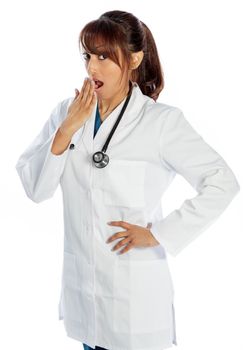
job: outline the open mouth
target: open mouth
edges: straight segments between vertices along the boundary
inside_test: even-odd
[[[104,83],[98,80],[94,80],[95,84],[95,88],[96,90],[103,86]]]

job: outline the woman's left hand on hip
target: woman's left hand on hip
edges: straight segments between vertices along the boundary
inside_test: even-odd
[[[126,231],[121,231],[114,234],[107,239],[106,243],[109,243],[115,240],[123,237],[124,239],[120,240],[111,250],[114,251],[125,245],[125,248],[120,251],[119,254],[122,254],[128,251],[134,247],[152,247],[160,244],[155,238],[150,231],[148,227],[150,227],[148,223],[146,228],[138,225],[134,225],[124,221],[112,221],[106,224],[113,226],[123,227]]]

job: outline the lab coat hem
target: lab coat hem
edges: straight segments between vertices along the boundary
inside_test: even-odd
[[[17,170],[29,198],[38,203],[51,197],[60,183],[63,202],[64,236],[64,257],[62,273],[62,283],[63,291],[59,317],[64,323],[66,332],[69,337],[85,343],[94,348],[96,344],[111,350],[162,350],[177,344],[171,309],[173,286],[166,262],[160,260],[166,258],[165,252],[175,256],[204,231],[217,219],[239,190],[233,173],[219,154],[212,149],[190,125],[179,108],[157,103],[143,94],[137,85],[133,92],[127,110],[111,140],[108,150],[110,162],[106,168],[98,169],[92,164],[92,154],[101,150],[122,107],[122,103],[103,121],[97,133],[93,138],[97,103],[87,121],[73,136],[72,141],[74,145],[70,151],[68,146],[61,155],[52,154],[51,149],[54,138],[60,124],[67,114],[67,105],[72,99],[64,100],[53,112],[41,132],[20,158],[18,162]],[[153,223],[150,230],[162,247],[135,247],[117,258],[105,242],[112,234],[122,230],[118,227],[108,227],[106,223],[112,219],[125,221],[145,227],[148,221]],[[180,208],[174,210],[167,217],[163,218],[160,202],[176,173],[180,174],[199,192],[196,196],[183,202]]]
[[[67,318],[63,320],[66,333],[69,338],[76,340],[82,343],[84,343],[93,348],[95,348],[95,345],[98,346],[111,350],[164,350],[178,345],[177,341],[176,336],[175,328],[174,329],[168,328],[169,332],[171,332],[172,330],[173,336],[171,340],[172,341],[164,342],[164,345],[160,346],[142,347],[141,346],[137,347],[132,347],[128,346],[126,347],[122,347],[114,346],[112,345],[114,341],[112,341],[109,343],[99,342],[99,340],[96,340],[96,344],[92,342],[91,338],[88,338],[77,335],[74,328],[71,328],[74,330],[71,330],[70,326],[67,326],[68,318]],[[173,325],[175,326],[175,320],[173,315]],[[77,332],[80,332],[80,328],[79,331],[77,328]],[[174,310],[173,313],[174,315]]]

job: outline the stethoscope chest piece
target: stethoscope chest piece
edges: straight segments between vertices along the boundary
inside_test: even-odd
[[[105,153],[107,149],[109,143],[113,134],[117,127],[121,119],[121,118],[125,111],[129,101],[130,100],[133,86],[131,82],[129,82],[130,86],[129,92],[126,99],[121,111],[109,135],[101,151],[98,151],[94,153],[92,157],[93,163],[97,168],[103,168],[107,166],[109,162],[109,158],[107,154]]]
[[[93,154],[92,158],[93,160],[93,164],[98,168],[103,168],[108,165],[109,161],[109,158],[107,154],[106,154],[102,151],[97,151],[97,152]]]

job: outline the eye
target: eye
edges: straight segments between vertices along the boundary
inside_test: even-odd
[[[82,56],[82,57],[84,60],[88,60],[90,57],[91,56],[87,53],[83,53]]]
[[[82,58],[86,61],[90,59],[90,54],[89,54],[85,52],[85,53],[82,54]],[[99,60],[105,60],[107,57],[108,56],[104,54],[100,54],[98,57],[104,56],[103,57],[105,58],[101,59]]]
[[[104,54],[100,54],[102,55],[99,55],[99,57],[102,56],[106,58],[102,59],[103,60],[107,58],[108,57]]]

